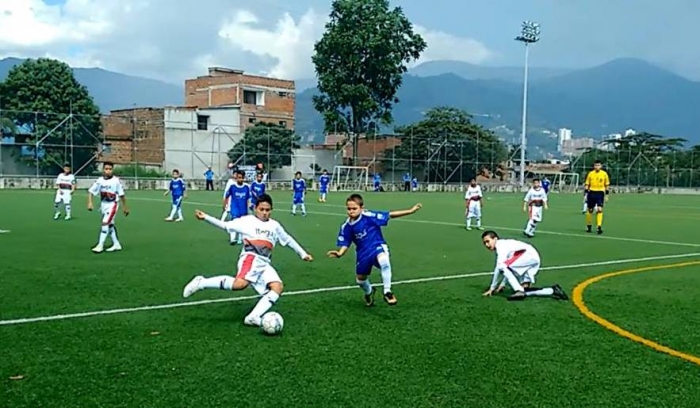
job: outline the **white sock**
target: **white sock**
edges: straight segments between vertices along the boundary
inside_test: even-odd
[[[178,218],[181,219],[183,218],[182,212],[182,208],[180,207],[178,207],[177,212]]]
[[[235,233],[231,233],[229,234],[230,236],[230,242],[232,242],[236,241],[237,234]]]
[[[326,194],[325,193],[321,195],[322,200],[324,200],[325,202],[326,198]]]
[[[476,223],[477,227],[481,227],[481,218],[476,218]]]
[[[306,214],[306,211],[305,204],[301,204],[301,208],[302,214]]]
[[[524,289],[517,278],[513,273],[511,270],[507,268],[503,270],[503,274],[506,279],[507,279],[508,283],[515,292],[524,292]]]
[[[173,204],[171,208],[171,211],[168,217],[169,218],[174,218],[175,214],[177,210],[177,209],[176,205]]]
[[[530,221],[530,225],[531,235],[535,235],[534,234],[537,227],[537,222],[535,221]]]
[[[71,206],[70,204],[66,204],[65,207],[66,216],[69,217],[71,216]]]
[[[270,290],[262,296],[258,302],[253,309],[245,319],[251,318],[256,321],[260,321],[262,315],[268,311],[278,300],[280,296],[278,293]]]
[[[105,242],[110,231],[109,230],[109,226],[105,225],[104,224],[101,228],[99,238],[98,245],[103,246]]]
[[[222,222],[226,220],[228,213],[227,211],[224,211],[222,214],[220,219]]]
[[[372,287],[369,278],[368,278],[363,281],[360,280],[356,278],[356,282],[366,295],[370,294],[372,291]]]
[[[200,289],[213,289],[232,290],[234,279],[234,277],[223,275],[218,276],[207,278],[202,279],[199,285]]]
[[[55,206],[54,204],[55,210],[55,214],[60,214],[59,203],[60,202],[55,202]]]
[[[471,219],[472,221],[471,217],[467,217],[466,220],[466,224],[467,228],[470,228],[471,226]]]
[[[296,214],[296,207],[298,207],[294,204],[292,204],[292,214]]]
[[[525,292],[526,296],[530,296],[543,297],[552,296],[554,292],[553,288],[541,288],[543,289],[533,291]]]
[[[112,244],[117,246],[121,244],[120,243],[118,239],[117,234],[116,226],[114,225],[110,225],[109,229],[110,235],[111,241],[112,239]]]
[[[378,262],[380,266],[384,293],[391,292],[391,288],[392,272],[390,260],[388,254],[385,254],[378,256]]]

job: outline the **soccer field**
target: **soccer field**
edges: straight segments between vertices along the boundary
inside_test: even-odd
[[[368,209],[400,209],[421,201],[425,207],[413,216],[391,221],[384,233],[391,249],[397,307],[388,307],[378,295],[376,306],[367,309],[354,282],[354,252],[339,260],[325,258],[325,252],[335,246],[337,231],[344,218],[344,193],[333,193],[326,204],[317,203],[313,192],[308,196],[308,217],[290,216],[291,193],[274,191],[275,217],[317,259],[305,264],[289,248],[277,248],[274,262],[285,283],[285,294],[274,309],[285,317],[285,330],[281,336],[267,337],[241,322],[254,303],[254,292],[204,291],[182,300],[182,287],[195,275],[233,274],[240,248],[228,246],[226,233],[193,218],[195,207],[220,216],[220,192],[192,192],[186,202],[184,223],[164,223],[170,201],[159,192],[127,192],[132,215],[116,219],[124,251],[116,253],[91,254],[98,235],[99,216],[85,211],[85,192],[75,193],[73,221],[52,221],[52,191],[0,191],[0,229],[11,231],[0,235],[0,388],[0,407],[515,407],[700,407],[700,396],[700,306],[700,197],[645,195],[613,195],[605,211],[605,235],[585,234],[580,195],[553,194],[536,237],[529,241],[540,251],[544,269],[538,276],[538,285],[561,284],[573,300],[529,299],[523,302],[507,302],[504,297],[483,298],[495,257],[481,245],[480,232],[463,229],[463,194],[365,193]],[[484,224],[506,237],[523,239],[522,195],[486,193]],[[587,279],[618,271],[630,272],[592,282]],[[381,283],[376,269],[372,283]]]

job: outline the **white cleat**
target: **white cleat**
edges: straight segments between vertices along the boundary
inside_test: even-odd
[[[167,217],[163,220],[167,222],[172,222],[173,220],[173,218],[169,217]]]
[[[248,315],[244,320],[244,324],[248,326],[254,326],[258,327],[262,326],[262,318],[260,317],[256,318],[252,316]]]
[[[53,218],[54,220],[58,220],[60,217],[60,213],[55,213],[55,214]]]
[[[67,221],[72,219],[72,217],[70,216],[65,216],[64,220],[65,220]]]
[[[174,221],[176,222],[180,222],[184,221],[184,218],[180,217],[182,218],[178,218]]]
[[[120,244],[116,244],[106,249],[106,252],[113,252],[122,250],[122,248]]]
[[[92,252],[97,253],[102,253],[104,251],[104,247],[103,246],[98,244],[98,245],[93,248],[92,247]]]
[[[473,229],[470,227],[466,227],[467,232],[468,231],[471,231]]]
[[[200,285],[201,281],[203,278],[203,276],[196,276],[184,287],[183,294],[183,298],[187,298],[197,292],[201,289],[199,285]]]

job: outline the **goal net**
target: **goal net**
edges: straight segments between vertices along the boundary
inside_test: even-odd
[[[331,183],[336,187],[337,191],[364,191],[369,184],[369,167],[355,166],[334,166]]]
[[[572,193],[578,191],[576,190],[582,187],[579,184],[579,174],[575,173],[560,173],[554,175],[552,182],[551,190],[562,192]]]

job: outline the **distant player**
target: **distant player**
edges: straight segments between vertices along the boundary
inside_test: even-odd
[[[511,300],[523,300],[527,297],[550,297],[560,300],[567,300],[568,296],[558,284],[548,287],[541,288],[532,286],[535,282],[536,276],[541,266],[540,255],[534,247],[526,243],[511,239],[500,239],[497,233],[493,231],[485,231],[482,235],[482,242],[488,250],[496,252],[496,263],[490,288],[482,294],[489,297],[494,293],[501,293],[505,288],[507,282],[515,292],[506,299]],[[499,286],[498,281],[502,274],[503,278]]]
[[[119,207],[119,201],[121,201],[122,210],[125,216],[129,216],[129,211],[123,186],[119,178],[113,175],[114,164],[110,162],[103,162],[103,175],[95,181],[89,190],[87,206],[88,211],[93,211],[93,196],[100,195],[100,209],[102,217],[102,224],[98,244],[91,250],[96,253],[100,253],[104,251],[104,245],[108,235],[111,239],[113,245],[105,250],[108,252],[120,251],[122,247],[118,239],[116,227],[114,223],[115,217]]]
[[[174,221],[179,222],[183,221],[182,208],[181,209],[182,202],[186,197],[186,183],[181,177],[179,170],[175,169],[172,172],[172,178],[168,186],[168,190],[165,191],[164,195],[171,194],[172,200],[172,207],[169,216],[165,218],[165,221],[170,222]],[[177,219],[174,218],[177,214]]]
[[[235,182],[226,190],[224,198],[224,208],[228,204],[230,219],[233,220],[248,215],[248,211],[251,198],[251,190],[249,185],[245,183],[245,173],[241,171],[234,172]],[[235,232],[229,232],[229,241],[231,245],[240,244],[242,243],[242,235]]]
[[[383,285],[384,300],[390,305],[395,305],[397,300],[391,289],[392,279],[392,271],[388,247],[382,233],[381,228],[387,226],[389,219],[402,217],[413,214],[421,208],[421,204],[414,205],[411,209],[386,212],[382,211],[377,212],[366,210],[362,196],[358,194],[351,194],[346,201],[348,219],[341,225],[336,244],[339,249],[328,251],[327,256],[334,258],[341,258],[348,250],[351,244],[355,243],[356,257],[356,282],[363,291],[366,306],[373,306],[375,290],[371,285],[369,277],[373,267],[380,268]]]
[[[543,188],[546,194],[548,194],[550,190],[551,183],[549,179],[545,176],[541,181],[542,188]]]
[[[236,183],[236,172],[230,172],[229,177],[224,187],[223,193],[224,205],[223,211],[220,220],[225,222],[229,218],[230,214],[230,199],[227,198],[227,193],[232,185]]]
[[[535,232],[538,223],[542,221],[543,215],[543,209],[548,209],[548,197],[546,192],[542,186],[539,179],[535,178],[532,186],[528,192],[527,192],[523,201],[523,212],[528,214],[528,221],[523,232],[526,236],[531,238],[534,237]]]
[[[476,229],[483,230],[481,223],[481,211],[483,195],[482,189],[477,183],[476,179],[472,179],[465,193],[465,206],[466,204],[465,217],[466,229],[470,231],[472,230],[471,225],[473,218],[476,222]]]
[[[329,189],[330,182],[331,178],[328,174],[327,170],[324,169],[321,176],[319,178],[319,202],[325,203],[327,200],[327,196]]]
[[[63,173],[60,173],[57,177],[55,183],[57,189],[54,204],[55,210],[53,219],[58,220],[61,215],[60,206],[61,202],[64,206],[65,214],[64,220],[71,220],[71,200],[76,188],[76,182],[75,177],[71,172],[71,167],[68,163],[63,166]]]
[[[380,175],[375,173],[373,177],[373,187],[375,192],[380,192],[381,190],[381,177]]]
[[[589,172],[585,180],[586,199],[587,203],[586,224],[586,232],[591,233],[592,229],[593,212],[596,211],[596,218],[597,232],[599,235],[603,233],[602,227],[603,217],[603,211],[604,203],[608,201],[610,180],[607,172],[602,169],[602,164],[600,160],[595,160],[593,170]]]
[[[196,276],[184,288],[182,296],[186,298],[203,289],[242,290],[251,286],[261,297],[253,309],[244,319],[244,324],[254,326],[261,326],[262,316],[278,301],[283,290],[283,283],[276,270],[271,264],[271,256],[274,248],[277,244],[290,247],[304,260],[309,262],[314,259],[284,229],[278,222],[270,218],[272,210],[272,198],[266,193],[257,198],[254,215],[247,215],[227,222],[223,222],[201,211],[196,211],[196,218],[207,222],[230,233],[242,235],[244,244],[237,265],[237,271],[235,276],[224,275],[206,278],[202,276]]]
[[[263,174],[259,171],[255,176],[255,180],[251,183],[250,188],[251,193],[250,206],[251,210],[253,210],[256,204],[259,197],[266,193],[266,185],[263,180]]]
[[[417,191],[418,187],[418,181],[417,177],[414,176],[411,181],[412,189],[413,192]]]
[[[297,206],[301,206],[302,216],[306,216],[305,198],[306,192],[306,183],[302,176],[301,172],[297,171],[293,180],[292,181],[293,198],[292,207],[292,215],[296,215]]]

